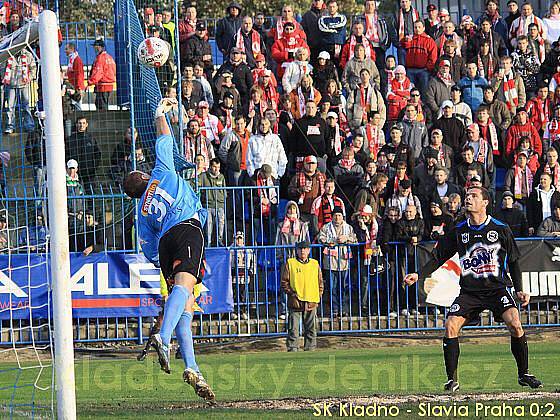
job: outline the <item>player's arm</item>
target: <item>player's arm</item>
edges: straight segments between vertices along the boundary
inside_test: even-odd
[[[508,268],[509,272],[515,292],[523,307],[528,306],[531,296],[523,291],[522,279],[522,274],[519,262],[519,258],[520,254],[512,232],[508,227],[505,231],[505,245],[508,261]]]
[[[162,136],[166,136],[171,135],[171,131],[167,121],[166,113],[167,113],[177,104],[177,100],[172,98],[163,98],[160,102],[156,110],[155,115],[155,119],[156,133],[158,138]]]
[[[407,285],[411,285],[420,279],[428,277],[457,252],[456,235],[455,229],[453,229],[438,240],[431,254],[430,258],[419,271],[418,273],[410,273],[405,276],[404,281]]]

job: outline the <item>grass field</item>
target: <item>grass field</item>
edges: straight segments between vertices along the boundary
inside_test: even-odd
[[[190,387],[181,382],[182,360],[173,360],[171,376],[162,373],[154,357],[150,355],[145,362],[120,358],[82,358],[76,362],[76,383],[79,419],[117,418],[121,419],[186,418],[311,418],[321,410],[325,399],[333,403],[332,414],[349,414],[347,405],[341,413],[337,403],[353,401],[357,404],[398,404],[399,418],[418,418],[423,413],[418,402],[425,398],[433,404],[453,407],[453,402],[440,391],[445,378],[440,345],[369,349],[325,350],[295,353],[274,352],[211,354],[198,356],[200,368],[216,392],[218,404],[212,408],[199,401]],[[456,397],[456,407],[469,404],[470,416],[474,418],[476,401],[485,398],[523,406],[527,418],[531,409],[541,417],[545,414],[560,415],[557,395],[543,394],[536,400],[530,399],[533,393],[516,385],[516,367],[507,344],[468,344],[462,344],[459,377],[462,392]],[[544,393],[560,392],[560,355],[557,342],[530,344],[531,369],[545,384]],[[10,364],[0,364],[0,388],[15,383],[17,373],[21,374],[19,383],[33,382],[37,370],[9,371]],[[15,402],[23,402],[31,400],[29,388],[18,389]],[[0,390],[0,405],[11,399],[10,388]],[[45,371],[42,377],[47,385],[51,372]],[[485,416],[479,411],[477,418],[487,417],[497,413],[488,411]],[[491,394],[470,399],[465,396],[473,394]],[[487,402],[490,410],[495,402]],[[527,392],[519,396],[510,393]]]

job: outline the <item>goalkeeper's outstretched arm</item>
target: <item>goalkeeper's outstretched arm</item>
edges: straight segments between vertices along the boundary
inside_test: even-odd
[[[155,118],[156,133],[157,137],[165,135],[171,135],[171,131],[167,121],[166,113],[170,111],[173,107],[173,106],[177,104],[177,100],[172,98],[163,98],[160,102],[156,110],[154,120]]]

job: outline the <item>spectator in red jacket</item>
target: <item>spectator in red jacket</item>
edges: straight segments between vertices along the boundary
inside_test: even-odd
[[[395,76],[389,84],[387,97],[388,109],[388,121],[392,126],[392,122],[397,121],[401,111],[406,105],[411,96],[411,91],[412,85],[406,74],[406,70],[404,66],[400,65],[396,67],[394,72]]]
[[[68,64],[66,74],[67,80],[74,92],[72,98],[79,104],[81,104],[83,91],[85,88],[84,67],[83,62],[76,50],[75,44],[68,42],[65,47],[65,53],[68,58]]]
[[[270,38],[273,43],[279,40],[284,37],[285,33],[284,33],[286,25],[289,22],[294,25],[294,31],[292,35],[306,40],[306,34],[302,27],[296,20],[294,16],[294,11],[293,6],[289,5],[284,5],[281,12],[282,16],[276,18],[275,23],[268,33],[268,37]]]
[[[105,50],[105,42],[101,39],[97,39],[93,44],[97,56],[93,64],[88,81],[88,85],[94,85],[96,94],[95,103],[97,110],[104,110],[108,109],[108,105],[111,92],[113,91],[116,80],[116,65],[114,60]]]
[[[433,72],[438,56],[437,47],[434,40],[425,33],[425,28],[423,20],[417,20],[414,24],[414,34],[411,40],[402,42],[406,52],[406,65],[408,76],[411,82],[423,92],[424,92],[428,84],[430,73]]]
[[[191,37],[196,34],[197,16],[197,12],[196,7],[192,5],[185,6],[186,2],[183,6],[183,20],[179,21],[178,25],[180,54],[181,58],[185,56],[186,52],[187,40]]]
[[[339,64],[341,69],[345,68],[346,64],[354,55],[355,46],[359,44],[364,45],[365,51],[365,56],[376,62],[376,56],[375,49],[372,42],[364,35],[365,28],[363,20],[356,20],[352,27],[352,33],[350,37],[343,47],[342,50]]]
[[[530,139],[531,147],[539,157],[542,156],[542,144],[540,136],[537,130],[531,122],[529,121],[527,112],[524,107],[517,110],[516,120],[510,127],[507,132],[505,144],[506,157],[509,159],[513,159],[513,155],[520,144],[522,137],[526,136]]]
[[[286,64],[295,60],[295,52],[300,48],[308,49],[309,57],[310,51],[305,39],[297,35],[295,26],[293,22],[289,21],[284,23],[283,28],[283,36],[274,42],[271,50],[273,59],[277,62],[278,66],[277,72],[278,74],[278,78],[281,79],[284,73]]]

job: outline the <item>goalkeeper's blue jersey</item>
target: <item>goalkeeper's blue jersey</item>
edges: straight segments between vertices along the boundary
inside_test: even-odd
[[[199,198],[189,183],[178,175],[175,169],[173,157],[174,145],[173,137],[169,135],[162,135],[156,141],[156,163],[151,175],[147,188],[138,204],[138,231],[143,252],[146,257],[153,263],[159,266],[158,248],[160,238],[169,230],[176,225],[193,217],[198,219],[204,227],[207,216],[207,212],[202,206]]]

